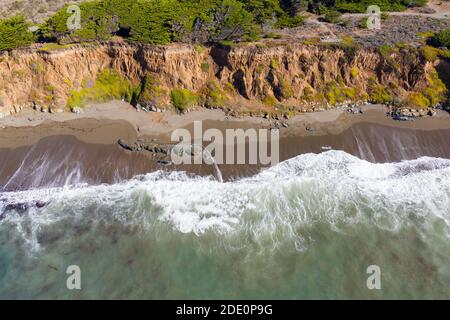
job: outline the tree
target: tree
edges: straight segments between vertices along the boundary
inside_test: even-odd
[[[254,16],[257,23],[262,24],[268,20],[270,20],[275,17],[279,17],[286,13],[283,10],[280,5],[280,0],[238,0],[245,4],[246,11],[252,12]]]
[[[11,50],[21,46],[25,46],[31,44],[35,39],[33,33],[29,31],[30,24],[26,21],[25,17],[21,15],[17,15],[10,18],[0,20],[0,51]]]
[[[200,21],[202,18],[206,23],[202,25],[208,34],[207,42],[219,42],[225,40],[237,41],[254,39],[257,33],[257,32],[254,22],[254,18],[252,14],[246,10],[241,2],[234,0],[219,0],[210,11],[208,17],[199,17]]]

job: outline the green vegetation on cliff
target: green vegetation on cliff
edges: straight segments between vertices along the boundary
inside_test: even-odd
[[[106,69],[99,73],[95,81],[89,80],[84,81],[82,90],[75,90],[71,91],[67,103],[67,107],[71,109],[84,106],[88,102],[102,102],[114,99],[124,99],[131,102],[135,89],[129,80],[123,78],[116,72],[110,69]]]
[[[199,102],[199,96],[193,92],[187,89],[174,89],[171,93],[171,97],[173,106],[180,112],[183,112],[190,108],[197,106]]]
[[[150,75],[147,75],[144,80],[143,80],[139,90],[135,92],[135,96],[132,99],[132,103],[136,102],[144,106],[149,107],[162,107],[168,95],[168,91],[163,88],[157,78]]]
[[[430,40],[432,44],[437,47],[445,47],[448,49],[450,49],[450,29],[445,29],[433,35]]]
[[[440,58],[445,58],[450,59],[450,29],[445,29],[441,31],[436,33],[431,32],[419,34],[419,36],[423,38],[423,44],[426,44],[422,48],[422,54],[426,61],[433,62]]]

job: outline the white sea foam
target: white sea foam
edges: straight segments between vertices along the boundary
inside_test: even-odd
[[[0,214],[8,204],[44,202],[49,204],[42,208],[32,208],[23,213],[12,210],[4,213],[3,223],[15,225],[24,238],[38,248],[38,235],[42,227],[57,223],[63,219],[118,222],[127,225],[139,226],[145,233],[157,223],[169,224],[172,228],[183,233],[193,233],[200,236],[208,232],[214,232],[224,235],[246,234],[262,246],[279,244],[289,238],[300,251],[305,245],[305,235],[298,230],[316,223],[325,223],[335,230],[340,231],[350,224],[362,223],[393,231],[405,226],[414,226],[426,234],[436,220],[444,221],[448,238],[450,223],[450,159],[425,158],[397,163],[375,164],[361,160],[344,152],[332,150],[321,154],[305,154],[286,161],[255,176],[231,182],[221,183],[212,178],[202,177],[192,177],[180,172],[155,172],[113,185],[88,186],[80,185],[15,192],[0,193]]]

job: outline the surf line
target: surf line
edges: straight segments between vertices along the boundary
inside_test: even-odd
[[[197,307],[193,307],[187,306],[186,304],[182,304],[184,305],[182,306],[177,307],[176,315],[203,315],[204,318],[208,317],[211,307],[200,307],[202,306]]]

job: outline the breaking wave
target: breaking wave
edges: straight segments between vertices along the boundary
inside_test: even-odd
[[[218,239],[242,246],[251,241],[262,248],[272,248],[287,243],[295,246],[297,250],[304,250],[311,241],[308,228],[323,224],[337,232],[345,232],[350,225],[365,224],[392,232],[408,227],[414,228],[425,238],[436,228],[448,239],[450,235],[450,160],[446,159],[424,157],[416,160],[384,164],[376,164],[361,160],[344,152],[331,150],[320,154],[304,154],[283,162],[252,177],[221,183],[210,177],[191,176],[182,172],[154,172],[112,185],[92,185],[81,184],[56,188],[47,188],[0,193],[0,224],[13,226],[33,250],[39,250],[44,238],[51,238],[48,233],[58,233],[62,239],[70,236],[64,225],[120,224],[142,233],[153,232],[160,226],[167,226],[177,232],[203,237],[212,234]]]

